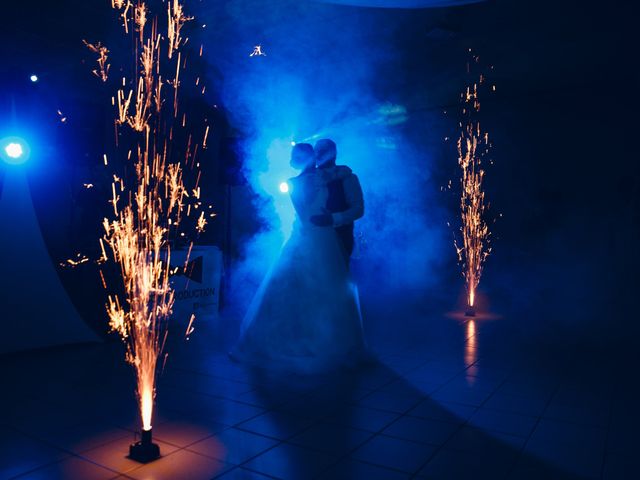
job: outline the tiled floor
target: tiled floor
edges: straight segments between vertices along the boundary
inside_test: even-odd
[[[502,321],[484,323],[477,319],[470,337],[467,320],[431,319],[402,341],[384,339],[384,334],[371,341],[381,363],[368,368],[311,378],[293,375],[278,378],[233,364],[227,359],[228,336],[220,334],[224,319],[207,325],[204,321],[189,342],[176,338],[169,346],[170,358],[159,381],[154,434],[163,458],[143,466],[125,456],[138,428],[131,370],[123,363],[120,343],[77,346],[3,357],[0,372],[3,389],[0,413],[0,478],[43,479],[190,479],[321,479],[482,478],[500,479],[599,478],[634,478],[640,416],[626,366],[594,358],[554,352],[527,342]]]

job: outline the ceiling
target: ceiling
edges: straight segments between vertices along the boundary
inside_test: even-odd
[[[255,0],[184,0],[186,5],[207,28],[190,33],[207,46],[209,64],[224,78],[226,68],[244,63],[254,45],[261,43],[269,55],[265,60],[275,62],[286,56],[320,64],[343,53],[355,59],[369,58],[374,80],[385,83],[387,90],[399,92],[405,104],[417,108],[447,104],[459,87],[467,47],[472,47],[483,54],[486,61],[496,65],[495,74],[503,89],[509,89],[514,97],[529,92],[568,88],[600,82],[599,78],[613,71],[621,75],[633,75],[627,58],[633,58],[631,35],[633,17],[622,2],[617,9],[605,8],[600,2],[535,0],[495,0],[480,2],[464,0]],[[34,71],[56,83],[55,92],[76,98],[85,95],[83,88],[66,88],[89,69],[81,62],[89,60],[81,39],[109,41],[113,25],[108,0],[57,2],[35,0],[31,2],[11,2],[2,8],[5,17],[17,20],[7,23],[0,34],[0,79],[4,92]]]

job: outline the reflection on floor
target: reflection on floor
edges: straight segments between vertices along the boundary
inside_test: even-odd
[[[627,379],[615,368],[572,354],[554,354],[537,350],[505,327],[508,321],[489,321],[423,320],[424,331],[403,340],[379,330],[372,344],[381,359],[378,366],[313,378],[290,375],[281,379],[246,370],[230,362],[225,354],[229,342],[219,333],[223,321],[207,326],[202,321],[189,342],[175,338],[169,349],[171,353],[158,387],[154,437],[161,447],[162,459],[144,466],[125,457],[137,426],[131,370],[122,362],[122,347],[117,343],[72,347],[4,357],[0,369],[3,388],[0,415],[0,478],[49,479],[206,479],[323,478],[330,479],[473,478],[510,479],[587,478],[629,478],[638,443],[636,434],[640,421],[635,402],[625,390]]]

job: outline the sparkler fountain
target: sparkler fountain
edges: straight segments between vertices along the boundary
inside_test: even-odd
[[[490,146],[488,133],[482,131],[476,114],[480,111],[480,103],[478,95],[479,89],[485,85],[485,78],[481,73],[472,86],[468,86],[461,96],[462,110],[464,120],[460,122],[461,132],[457,141],[458,163],[461,170],[461,198],[460,196],[462,247],[455,242],[456,251],[463,270],[467,293],[467,316],[475,316],[475,305],[477,288],[481,277],[484,263],[491,251],[490,244],[490,232],[484,218],[485,210],[485,194],[483,188],[483,181],[485,172],[482,166],[482,159],[488,153]],[[471,65],[479,63],[479,58],[474,55],[467,66],[467,72],[471,72]]]
[[[179,86],[185,77],[182,71],[187,64],[182,48],[187,41],[182,35],[182,26],[193,18],[185,16],[182,5],[176,0],[162,2],[166,11],[162,14],[151,16],[147,4],[141,1],[134,4],[129,0],[110,0],[132,45],[133,59],[127,59],[135,68],[128,79],[124,76],[110,102],[115,107],[115,155],[127,163],[133,163],[133,174],[128,177],[126,165],[122,176],[113,175],[111,204],[114,212],[113,218],[103,220],[105,234],[100,240],[103,261],[113,260],[119,267],[124,289],[124,301],[116,294],[109,294],[107,308],[111,329],[120,335],[126,346],[126,359],[134,368],[137,381],[137,395],[142,426],[141,440],[130,447],[130,457],[141,462],[148,462],[160,456],[159,446],[152,442],[152,424],[158,363],[167,339],[167,324],[175,299],[169,277],[174,273],[170,264],[174,239],[186,238],[184,230],[185,219],[201,207],[197,156],[200,146],[194,139],[191,123],[179,105]],[[100,43],[94,44],[85,43],[91,51],[98,54],[98,67],[93,73],[103,82],[108,83],[109,50]],[[200,233],[207,222],[201,212],[193,224]],[[191,192],[185,186],[185,178],[195,178]],[[206,136],[210,129],[206,125],[201,148],[206,148]],[[199,128],[205,129],[205,125],[193,122]],[[187,330],[192,330],[193,316]],[[159,26],[167,26],[162,34]],[[103,162],[108,165],[106,153]]]

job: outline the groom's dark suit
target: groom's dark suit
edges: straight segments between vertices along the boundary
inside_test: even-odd
[[[327,211],[331,213],[335,230],[344,248],[345,258],[348,263],[354,247],[354,221],[363,216],[364,212],[364,206],[362,190],[357,176],[347,166],[335,166],[327,169],[332,175],[332,179],[327,183],[328,193],[328,197],[326,207]]]

